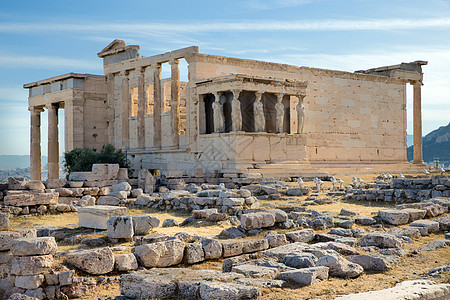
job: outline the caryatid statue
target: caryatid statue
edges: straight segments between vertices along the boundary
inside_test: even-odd
[[[255,132],[265,132],[265,120],[263,104],[261,101],[262,93],[260,92],[256,92],[255,94],[256,98],[254,104],[253,103],[254,116]]]
[[[220,97],[222,93],[220,92],[216,92],[218,93],[214,93],[215,99],[215,100],[212,105],[213,112],[214,126],[214,132],[224,132],[225,126],[223,108],[222,104],[220,102]]]
[[[299,134],[303,134],[304,125],[305,119],[305,107],[303,103],[303,101],[305,97],[305,95],[301,94],[299,96],[298,94],[299,101],[297,105],[296,104],[297,116],[297,133]]]
[[[284,106],[282,102],[284,94],[277,94],[277,103],[275,104],[276,118],[276,132],[279,133],[283,132],[284,114],[285,114],[284,110]]]
[[[242,91],[238,90],[234,90],[232,91],[233,95],[233,99],[231,104],[232,108],[231,116],[232,120],[232,131],[237,132],[237,131],[241,131],[242,127],[242,121],[241,104],[239,100],[238,100],[240,92]]]

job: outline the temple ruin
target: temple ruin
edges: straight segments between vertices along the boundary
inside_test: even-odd
[[[29,90],[29,108],[31,119],[31,179],[41,180],[41,146],[40,127],[41,113],[48,109],[48,162],[50,179],[59,177],[58,109],[65,109],[65,151],[87,147],[98,149],[109,143],[126,151],[134,169],[147,169],[165,172],[179,172],[181,176],[205,175],[230,177],[254,173],[270,178],[285,175],[319,174],[336,171],[355,170],[373,171],[384,170],[411,170],[416,166],[422,166],[421,89],[423,79],[422,66],[428,62],[420,61],[354,72],[345,72],[218,56],[199,53],[198,47],[189,47],[149,57],[140,56],[138,47],[116,39],[97,55],[103,59],[104,75],[79,74],[71,73],[23,85]],[[414,85],[414,165],[408,163],[406,153],[406,84]],[[182,58],[187,62],[188,82],[180,81],[179,62]],[[170,78],[162,78],[162,67],[168,63],[170,67]]]

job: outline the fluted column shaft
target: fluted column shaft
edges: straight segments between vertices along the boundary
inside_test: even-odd
[[[31,180],[41,180],[41,136],[40,132],[41,120],[41,113],[44,109],[33,107],[29,107],[30,115],[30,174]]]
[[[48,110],[48,179],[59,179],[59,152],[58,129],[58,112],[59,104],[51,104],[47,106]]]

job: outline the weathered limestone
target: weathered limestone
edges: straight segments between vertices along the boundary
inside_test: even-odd
[[[366,254],[364,255],[356,255],[348,256],[347,259],[352,262],[357,264],[363,267],[365,271],[379,271],[383,272],[391,269],[393,265],[400,262],[400,258],[396,256],[391,255],[373,254]]]
[[[421,91],[422,81],[416,81],[413,85],[413,150],[414,148],[413,155],[413,164],[424,164],[423,160],[422,143],[422,124],[421,101]]]
[[[171,134],[172,138],[172,144],[175,148],[179,148],[179,101],[180,97],[179,92],[180,86],[179,59],[174,59],[169,62],[171,66],[171,115],[172,127],[171,125],[172,130]]]
[[[41,255],[37,256],[13,256],[11,261],[9,262],[10,266],[9,273],[16,275],[29,275],[42,274],[48,271],[53,265],[53,255]]]
[[[82,207],[78,208],[79,226],[84,227],[105,230],[107,229],[107,222],[109,218],[113,216],[117,216],[126,215],[127,210],[125,207],[107,206],[98,205],[96,206],[92,206]]]
[[[151,244],[147,244],[135,247],[134,252],[140,262],[146,267],[165,267],[175,265],[181,263],[184,253],[185,243],[177,239],[173,240],[159,242]]]
[[[162,134],[161,132],[162,128],[161,121],[161,117],[163,102],[161,95],[161,65],[162,64],[158,63],[152,66],[153,74],[153,82],[154,86],[153,90],[154,94],[154,99],[153,130],[154,128],[153,137],[153,146],[158,149],[161,148],[161,138]]]
[[[365,300],[382,299],[389,300],[406,299],[417,300],[428,299],[432,300],[445,299],[450,296],[450,284],[436,284],[435,282],[428,280],[415,280],[411,281],[406,281],[399,283],[394,287],[386,289],[380,290],[341,296],[336,298],[336,300]]]
[[[102,274],[106,274],[110,272],[114,269],[114,265],[115,261],[113,253],[109,247],[104,248],[88,250],[79,250],[66,254],[66,261],[70,264],[81,270],[90,274],[98,275]]]
[[[132,238],[134,234],[133,223],[132,217],[128,216],[113,216],[108,219],[107,224],[107,234],[108,238],[113,239],[130,239]]]
[[[9,213],[6,213],[0,212],[0,231],[7,230],[9,229],[10,224],[9,217],[10,217]]]
[[[160,223],[159,219],[156,218],[149,215],[143,215],[139,216],[132,216],[134,235],[145,235],[152,229],[158,227]]]
[[[48,179],[59,179],[59,150],[58,127],[58,114],[59,104],[50,104],[47,106],[48,112]]]
[[[241,107],[241,103],[239,100],[240,90],[234,90],[232,91],[233,97],[233,99],[231,103],[231,109],[232,109],[231,113],[232,117],[231,116],[232,122],[232,131],[237,132],[237,131],[241,131],[242,127],[242,118]]]
[[[313,285],[323,280],[327,280],[329,271],[328,267],[322,266],[315,267],[305,268],[298,270],[294,270],[283,272],[279,274],[279,278],[283,280],[295,282],[303,286]]]
[[[30,176],[32,180],[41,180],[41,137],[40,133],[41,119],[40,113],[44,111],[42,108],[34,107],[29,107],[28,109],[30,112]]]
[[[253,106],[255,125],[255,132],[265,132],[266,130],[265,118],[264,113],[264,106],[262,102],[261,101],[262,93],[260,92],[256,92],[255,94],[256,98],[254,103]]]
[[[273,226],[275,223],[275,215],[274,213],[262,212],[259,212],[255,213],[250,213],[241,215],[241,225],[244,229],[249,230],[256,229]]]
[[[379,211],[379,217],[385,222],[392,225],[403,225],[408,223],[410,216],[408,212],[400,210],[387,209],[383,209]]]
[[[39,237],[35,238],[22,238],[16,239],[10,242],[10,249],[13,255],[18,256],[25,256],[42,255],[55,254],[57,250],[57,246],[56,241],[54,237]]]
[[[119,271],[129,271],[136,270],[138,267],[138,263],[136,258],[134,254],[132,253],[126,253],[128,254],[123,254],[115,256],[115,268]]]
[[[215,100],[212,105],[214,122],[214,132],[224,132],[225,128],[225,122],[222,104],[220,102],[220,97],[222,93],[218,92],[216,92],[215,94],[214,92]]]
[[[59,194],[55,192],[51,192],[31,191],[7,191],[4,200],[4,205],[15,206],[22,206],[56,204],[58,203]]]
[[[339,255],[325,255],[320,257],[316,264],[318,266],[325,266],[329,268],[329,274],[332,276],[348,278],[353,278],[359,276],[364,270],[359,264],[353,263],[349,261],[343,257]]]

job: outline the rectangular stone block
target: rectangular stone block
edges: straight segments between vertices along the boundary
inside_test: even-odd
[[[81,227],[91,228],[105,230],[107,229],[107,222],[109,218],[113,216],[117,216],[126,215],[127,209],[124,207],[111,206],[101,205],[97,205],[95,206],[80,207],[78,210],[79,224],[80,228]]]
[[[4,199],[4,204],[11,206],[27,206],[34,205],[53,204],[57,204],[58,200],[59,194],[55,192],[51,192],[27,191],[8,191]]]

